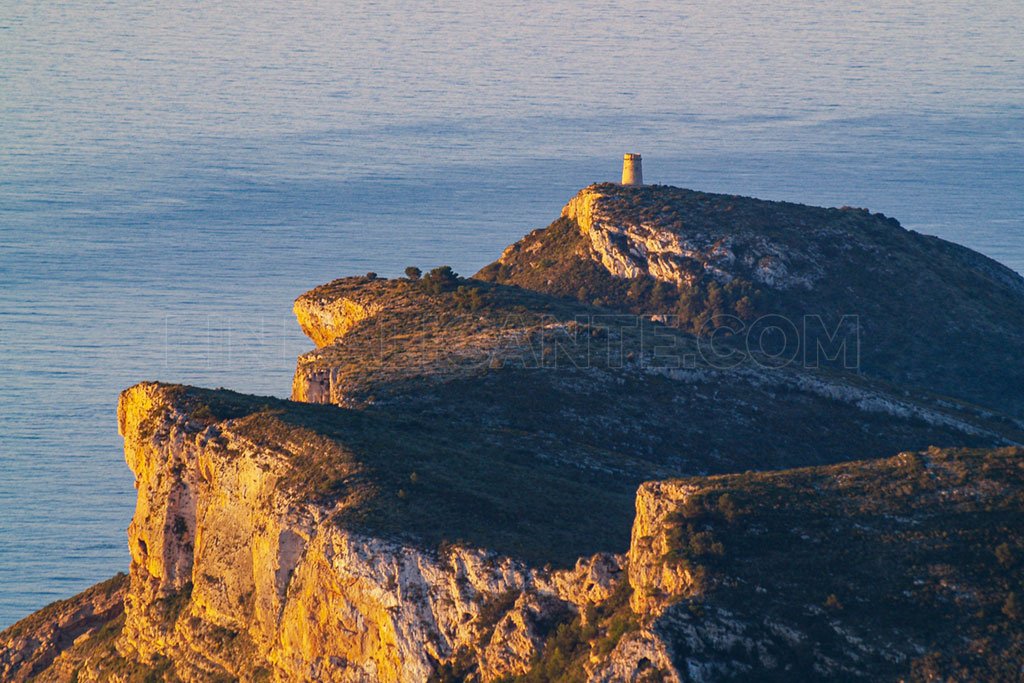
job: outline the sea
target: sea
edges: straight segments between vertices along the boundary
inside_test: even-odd
[[[863,0],[718,0],[438,2],[434,0],[220,0],[7,0],[0,4],[0,628],[129,567],[126,533],[136,498],[116,424],[117,393],[141,380],[161,380],[287,397],[296,356],[312,347],[290,313],[294,298],[317,284],[352,274],[400,275],[406,266],[448,266],[471,275],[528,231],[548,225],[581,186],[618,179],[623,152],[642,153],[646,182],[827,206],[858,206],[898,218],[905,227],[957,241],[1024,273],[1024,4],[1017,0]]]

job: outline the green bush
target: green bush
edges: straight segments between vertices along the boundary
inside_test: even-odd
[[[431,270],[428,274],[422,277],[420,283],[426,293],[439,294],[454,289],[458,283],[458,275],[454,272],[450,266],[441,266]]]
[[[459,286],[455,293],[455,297],[458,303],[458,309],[463,310],[477,311],[480,308],[483,302],[479,289],[471,286]]]

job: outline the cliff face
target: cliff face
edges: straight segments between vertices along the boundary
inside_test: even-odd
[[[777,315],[793,323],[790,347],[806,349],[828,344],[829,335],[853,325],[859,330],[861,351],[857,369],[871,376],[923,388],[1023,417],[1024,355],[1024,278],[996,262],[961,246],[903,229],[896,220],[860,209],[829,209],[658,186],[633,187],[605,184],[585,188],[564,207],[560,220],[523,238],[475,276],[480,279],[600,303],[620,310],[665,317],[672,325],[707,336],[722,329],[758,334],[758,319]]]
[[[128,532],[132,556],[130,589],[110,599],[124,598],[125,618],[116,649],[135,667],[156,671],[169,660],[180,679],[199,681],[225,676],[248,679],[367,681],[425,681],[439,664],[452,663],[459,655],[486,679],[526,671],[551,622],[605,599],[625,583],[624,557],[606,554],[583,558],[564,570],[538,568],[482,548],[449,545],[440,549],[425,547],[421,539],[400,540],[353,530],[354,523],[339,523],[347,511],[377,494],[373,485],[355,486],[331,500],[312,501],[289,487],[296,459],[308,455],[314,435],[297,428],[275,443],[255,440],[251,422],[269,418],[236,405],[198,404],[181,388],[144,383],[124,392],[119,403],[119,423],[139,493],[137,511]],[[88,661],[81,674],[102,679],[111,672]],[[359,480],[359,466],[354,463],[346,475]]]
[[[194,680],[221,670],[236,676],[254,676],[257,663],[289,680],[424,680],[431,669],[431,657],[443,662],[461,645],[476,644],[474,618],[479,614],[483,597],[521,589],[534,579],[522,565],[478,551],[454,549],[442,558],[403,545],[339,529],[331,520],[334,509],[287,497],[278,487],[288,459],[300,454],[303,444],[277,444],[269,449],[224,426],[193,428],[185,414],[152,411],[165,390],[154,386],[138,386],[123,396],[120,411],[128,461],[139,481],[139,507],[129,531],[133,554],[132,586],[123,641],[143,658],[166,653],[180,666],[187,662]],[[181,613],[168,620],[161,604],[169,599],[184,602]],[[140,426],[151,418],[161,420],[154,433]]]

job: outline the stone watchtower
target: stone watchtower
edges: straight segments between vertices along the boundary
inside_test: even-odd
[[[640,154],[625,153],[623,162],[622,179],[621,184],[626,185],[643,185],[642,168],[642,159]]]

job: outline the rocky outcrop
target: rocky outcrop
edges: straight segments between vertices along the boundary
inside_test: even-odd
[[[608,656],[594,659],[587,678],[587,683],[646,683],[652,681],[663,683],[678,683],[691,679],[686,672],[680,672],[673,663],[669,652],[663,639],[649,629],[644,629],[624,636]]]
[[[664,561],[672,550],[670,515],[689,498],[700,490],[698,485],[667,481],[644,483],[637,492],[636,516],[633,524],[629,556],[629,578],[632,588],[631,607],[637,613],[657,613],[669,603],[687,595],[700,593],[702,587],[692,568]]]
[[[427,378],[430,383],[449,381],[512,365],[520,367],[541,367],[545,343],[552,346],[576,335],[575,311],[565,302],[552,302],[550,297],[486,285],[473,281],[457,281],[447,291],[428,292],[419,281],[346,278],[316,288],[298,297],[294,307],[301,327],[319,347],[299,357],[292,387],[292,400],[348,406],[358,406],[406,393],[409,377]]]
[[[302,330],[308,336],[320,347],[326,346],[344,335],[358,323],[371,318],[381,312],[381,306],[375,301],[363,302],[349,298],[322,298],[314,296],[299,297],[294,304],[294,312]]]
[[[76,646],[81,646],[92,639],[100,639],[104,628],[123,614],[125,597],[128,583],[126,575],[120,574],[112,579],[93,587],[74,597],[54,603],[18,622],[0,633],[0,680],[16,683],[32,679],[43,680],[52,679],[44,674],[64,652]],[[63,667],[66,679],[73,667]]]
[[[650,277],[679,286],[693,287],[706,275],[724,285],[740,277],[775,289],[810,288],[825,275],[824,270],[811,253],[804,253],[772,239],[770,234],[745,233],[723,234],[703,229],[699,222],[686,220],[668,205],[656,207],[655,213],[627,210],[616,194],[603,192],[594,186],[584,189],[563,208],[562,216],[576,223],[589,242],[593,257],[599,260],[611,275],[622,278]]]
[[[131,583],[120,647],[145,662],[169,656],[181,678],[198,681],[220,673],[245,678],[268,673],[283,680],[424,681],[439,663],[451,662],[462,649],[472,651],[484,679],[525,671],[543,638],[543,624],[608,596],[625,577],[621,557],[601,555],[580,561],[574,569],[558,571],[535,568],[486,550],[454,546],[440,552],[343,528],[336,519],[343,509],[357,504],[358,494],[325,506],[291,494],[281,486],[290,460],[300,456],[307,443],[257,443],[231,423],[206,424],[183,410],[171,388],[145,383],[123,393],[119,406],[119,423],[139,492],[138,506],[128,533],[132,552]]]

